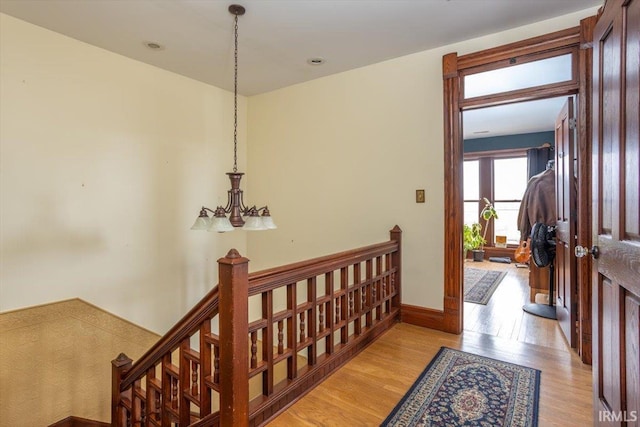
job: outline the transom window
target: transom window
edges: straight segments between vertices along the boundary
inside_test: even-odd
[[[561,55],[537,59],[528,62],[526,58],[520,58],[517,64],[512,65],[495,69],[467,74],[463,75],[463,90],[465,99],[491,95],[537,87],[541,87],[574,81],[577,77],[573,66],[575,61],[573,52],[569,52]]]

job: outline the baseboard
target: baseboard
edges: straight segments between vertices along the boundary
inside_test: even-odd
[[[432,329],[444,331],[445,330],[444,323],[444,311],[405,304],[401,304],[401,322]]]
[[[112,424],[93,420],[72,416],[66,418],[55,423],[50,425],[49,427],[108,427]]]

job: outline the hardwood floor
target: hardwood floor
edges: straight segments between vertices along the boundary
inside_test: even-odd
[[[487,306],[465,303],[465,331],[459,336],[400,323],[395,326],[348,363],[270,423],[269,427],[288,426],[377,426],[382,422],[408,390],[442,345],[542,370],[541,379],[539,419],[539,426],[592,426],[592,385],[591,367],[583,364],[575,353],[569,350],[556,322],[522,313],[522,305],[528,301],[527,270],[508,265],[485,262],[473,266],[479,268],[508,268],[508,273]]]
[[[468,260],[463,264],[467,267],[482,269],[508,271],[506,275],[487,304],[487,305],[464,302],[464,329],[512,340],[570,351],[566,340],[557,321],[536,316],[526,313],[522,309],[523,305],[529,303],[528,269],[515,267],[515,264],[503,264],[486,261],[482,262],[475,262]]]

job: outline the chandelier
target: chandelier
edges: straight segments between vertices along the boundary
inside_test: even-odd
[[[245,7],[238,5],[230,5],[228,10],[235,17],[234,36],[235,42],[234,57],[234,157],[233,172],[227,172],[232,187],[228,192],[228,201],[226,207],[219,206],[214,210],[202,206],[199,215],[191,229],[223,232],[232,231],[236,228],[241,228],[245,230],[264,230],[277,228],[271,217],[267,206],[257,208],[256,206],[248,207],[244,204],[243,192],[240,188],[240,182],[244,173],[237,171],[237,122],[238,68],[238,16],[244,15]],[[212,213],[212,218],[207,214]]]

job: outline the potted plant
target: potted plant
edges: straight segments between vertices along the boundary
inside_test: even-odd
[[[486,242],[486,235],[488,227],[489,221],[492,219],[498,219],[498,214],[491,202],[487,198],[483,198],[485,205],[480,215],[485,220],[485,224],[483,236],[482,236],[484,241],[482,244],[484,245]]]
[[[478,223],[475,223],[470,226],[465,224],[463,228],[463,246],[465,250],[465,259],[466,257],[466,251],[470,250],[473,251],[473,260],[479,262],[484,259],[484,252],[483,245],[486,244],[486,237],[489,221],[492,219],[498,219],[498,214],[491,202],[487,198],[483,198],[485,205],[480,215],[485,222],[484,231],[482,225]]]
[[[467,251],[471,250],[473,253],[473,257],[474,261],[482,261],[484,256],[484,252],[481,248],[486,242],[486,241],[481,233],[482,229],[482,225],[478,223],[474,223],[470,225],[464,224],[463,229],[463,247],[465,251],[465,259],[466,257]]]

